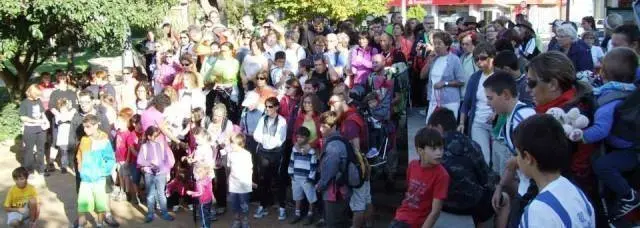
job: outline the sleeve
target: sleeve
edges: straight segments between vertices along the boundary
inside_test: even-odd
[[[191,195],[193,197],[200,197],[203,193],[204,192],[203,185],[200,183],[196,183],[195,188]]]
[[[13,188],[10,188],[9,192],[8,192],[4,202],[4,207],[8,208],[11,207],[11,202],[14,197],[13,196],[14,192],[13,190],[12,192]]]
[[[352,140],[359,137],[360,133],[360,129],[357,124],[353,121],[344,121],[344,123],[342,123],[346,126],[344,127],[345,131],[343,132],[341,132],[346,139],[351,140]]]
[[[110,175],[110,174],[114,167],[116,163],[115,160],[115,154],[112,146],[108,143],[106,143],[102,151],[103,167],[103,175],[106,176]]]
[[[147,148],[148,144],[144,143],[140,148],[140,150],[138,154],[137,161],[138,166],[145,167],[147,167],[151,165],[146,159],[147,152]]]
[[[606,104],[597,109],[594,116],[594,121],[593,125],[585,129],[583,133],[583,138],[586,143],[593,143],[602,140],[608,136],[611,130],[613,124],[614,118],[614,114],[615,108],[621,101],[613,101]]]
[[[473,96],[472,91],[472,86],[469,86],[477,80],[476,78],[477,72],[473,74],[472,74],[468,81],[467,80],[467,84],[464,97],[462,104],[460,108],[460,113],[463,114],[468,115],[468,113],[470,109],[472,96]]]
[[[522,214],[520,223],[520,227],[562,227],[565,225],[559,220],[558,216],[553,213],[548,213],[553,211],[553,209],[544,204],[539,202],[533,201]]]
[[[464,73],[462,69],[462,65],[460,59],[457,57],[455,57],[454,65],[454,80],[461,81],[459,82],[464,82]]]
[[[26,100],[23,100],[20,105],[19,110],[19,114],[20,116],[31,117],[29,112],[31,108],[26,106],[28,106],[28,105]]]
[[[264,140],[263,139],[264,118],[262,117],[261,116],[257,123],[253,133],[254,140],[259,144],[263,144]]]
[[[318,164],[318,160],[315,152],[312,148],[310,152],[309,152],[311,155],[310,166],[310,170],[308,179],[313,182],[315,181],[316,177],[317,168]]]
[[[304,49],[304,48],[301,47],[297,49],[297,54],[296,52],[297,57],[297,61],[298,61],[302,60],[306,58],[306,53]]]
[[[295,153],[296,153],[295,149],[295,145],[292,149],[290,157],[290,161],[288,165],[288,173],[290,176],[294,174]]]
[[[327,187],[330,181],[335,177],[338,172],[339,160],[340,159],[336,152],[335,154],[334,151],[339,148],[335,145],[338,142],[333,142],[329,144],[328,143],[325,153],[329,153],[324,157],[325,161],[321,163],[321,168],[322,172],[320,172],[320,179],[318,183],[318,189],[323,192]]]
[[[279,116],[278,118],[280,119],[278,123],[278,127],[276,135],[274,136],[277,141],[276,142],[279,146],[283,145],[286,139],[287,133],[287,124],[286,119],[282,118],[284,117]]]
[[[448,175],[444,169],[444,167],[441,167],[441,173],[437,178],[437,180],[434,187],[434,193],[433,198],[438,199],[445,200],[448,194],[448,190],[450,179],[449,175]]]
[[[56,104],[59,96],[59,92],[56,88],[51,94],[48,101],[48,105],[49,109],[56,109]],[[74,105],[73,107],[75,107]]]

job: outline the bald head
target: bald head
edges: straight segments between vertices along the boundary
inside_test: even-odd
[[[384,58],[382,54],[377,54],[372,57],[373,70],[376,72],[379,72],[383,70],[384,68]]]

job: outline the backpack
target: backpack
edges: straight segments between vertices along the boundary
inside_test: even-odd
[[[628,141],[632,142],[633,144],[632,148],[636,150],[636,151],[640,151],[640,104],[640,89],[636,89],[636,90],[617,106],[614,115],[614,123],[611,132],[611,134]]]
[[[350,142],[340,135],[338,135],[329,137],[324,145],[328,145],[330,143],[334,141],[340,141],[345,145],[347,154],[346,159],[346,166],[340,167],[340,171],[341,175],[338,176],[336,181],[341,184],[345,184],[351,188],[357,188],[361,187],[368,178],[369,174],[369,165],[367,159],[365,159],[363,154],[357,153],[353,147]]]

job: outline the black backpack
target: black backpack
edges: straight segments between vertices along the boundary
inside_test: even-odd
[[[346,162],[346,167],[340,167],[340,174],[336,181],[341,184],[345,184],[351,188],[357,188],[361,187],[368,178],[369,174],[369,165],[363,154],[357,152],[353,147],[350,142],[340,135],[330,137],[326,140],[325,147],[330,143],[337,140],[341,142],[345,145],[347,152]]]
[[[637,89],[632,93],[622,102],[617,106],[614,115],[614,122],[611,134],[623,139],[629,141],[633,143],[633,147],[631,147],[637,151],[640,151],[640,89]]]

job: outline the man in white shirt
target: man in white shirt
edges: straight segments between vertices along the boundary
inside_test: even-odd
[[[525,209],[520,220],[519,227],[595,227],[595,210],[581,189],[559,174],[570,162],[571,157],[569,142],[565,136],[563,128],[555,118],[546,114],[531,117],[521,122],[513,136],[517,153],[516,159],[519,169],[535,181],[540,191],[532,201]]]

